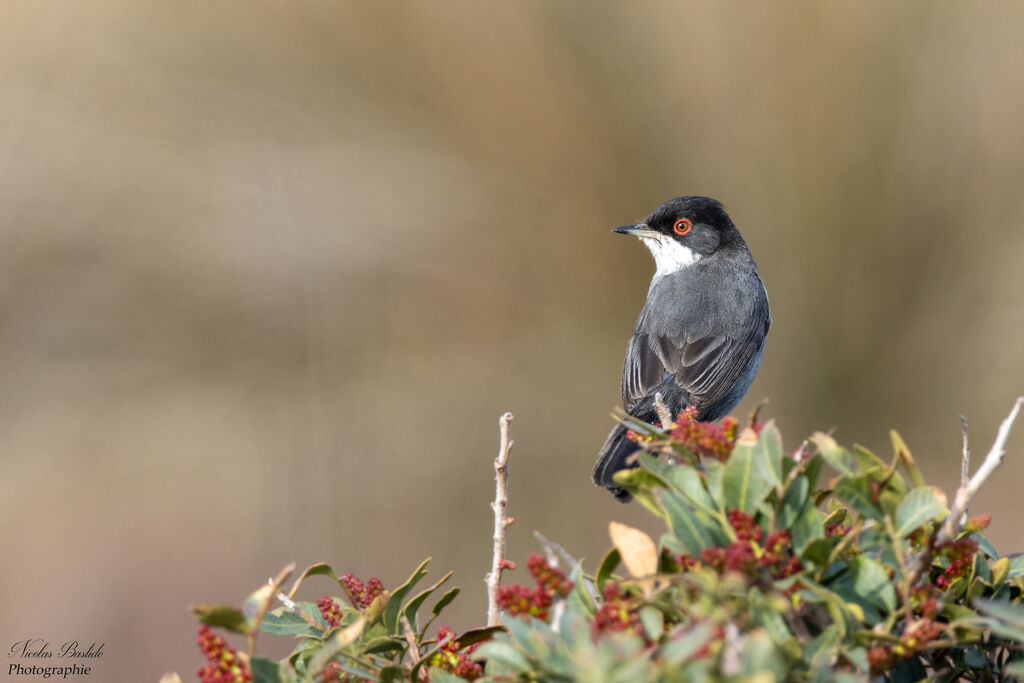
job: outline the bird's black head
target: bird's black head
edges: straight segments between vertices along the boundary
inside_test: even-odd
[[[690,196],[669,200],[657,208],[640,224],[623,226],[613,229],[617,233],[634,235],[641,239],[654,255],[659,273],[671,272],[691,264],[722,249],[745,244],[721,203],[708,197]]]

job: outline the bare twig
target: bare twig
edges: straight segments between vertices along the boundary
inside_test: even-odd
[[[960,529],[961,525],[960,521],[973,497],[996,468],[1002,463],[1005,453],[1005,444],[1013,424],[1017,417],[1024,400],[1024,396],[1020,396],[1016,401],[1007,418],[1001,423],[994,443],[978,470],[969,480],[966,484],[961,486],[957,492],[953,506],[936,539],[936,544],[941,545],[950,541],[954,538]]]
[[[961,479],[960,488],[963,488],[969,484],[970,460],[970,452],[968,442],[968,424],[966,416],[961,413],[960,418],[962,425],[962,450]],[[966,506],[959,522],[960,526],[966,523],[968,508]]]
[[[927,546],[925,551],[917,555],[908,568],[908,585],[913,586],[926,570],[931,561],[932,551],[952,541],[961,530],[965,521],[967,508],[981,486],[1002,462],[1004,457],[1006,440],[1024,402],[1024,396],[1020,396],[1015,402],[1009,414],[1000,425],[993,445],[979,468],[972,478],[962,477],[962,483],[956,494],[953,504],[948,515]],[[964,461],[965,465],[970,454],[967,448],[966,420],[964,420]]]
[[[660,392],[655,394],[654,407],[660,421],[662,429],[668,429],[669,427],[674,421],[670,411],[668,409]]]
[[[415,634],[408,619],[404,613],[400,620],[404,635],[409,646],[409,651],[414,665],[418,663],[421,659],[417,643]]]
[[[488,598],[488,607],[487,626],[499,625],[497,596],[502,571],[505,566],[504,552],[508,525],[513,521],[506,516],[507,501],[508,459],[513,442],[510,438],[510,423],[514,416],[509,411],[499,417],[500,441],[499,453],[494,462],[496,477],[496,495],[492,507],[494,511],[494,527],[492,563],[491,570],[486,579]]]

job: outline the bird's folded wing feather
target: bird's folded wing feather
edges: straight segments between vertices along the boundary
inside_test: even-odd
[[[678,336],[658,335],[650,333],[635,335],[628,348],[623,375],[622,394],[625,408],[628,412],[644,397],[658,389],[666,378],[664,373],[670,373],[681,388],[692,397],[698,407],[711,405],[725,396],[756,354],[763,340],[768,324],[767,317],[752,316],[746,326],[737,331],[737,336],[720,335],[687,340],[684,334]]]

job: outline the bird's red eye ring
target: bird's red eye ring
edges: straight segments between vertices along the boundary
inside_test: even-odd
[[[674,223],[673,228],[674,233],[681,236],[689,233],[692,229],[692,225],[691,221],[685,218],[680,218]]]

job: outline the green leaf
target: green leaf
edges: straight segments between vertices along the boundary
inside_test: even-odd
[[[639,617],[642,628],[650,641],[657,642],[662,636],[664,629],[664,616],[660,610],[651,606],[643,606],[639,612]]]
[[[670,528],[674,536],[685,549],[686,553],[694,557],[699,556],[701,550],[712,545],[712,539],[706,528],[708,518],[703,513],[699,513],[679,495],[670,490],[662,490],[660,497],[661,503],[667,513]]]
[[[705,488],[703,479],[695,468],[684,465],[679,465],[668,468],[666,481],[693,506],[710,514],[717,512],[717,508],[713,499]]]
[[[387,666],[380,669],[379,678],[381,683],[404,683],[406,680],[406,669],[400,666]]]
[[[324,563],[316,563],[306,568],[293,584],[288,596],[289,598],[293,598],[298,589],[307,577],[322,575],[328,576],[336,581],[340,586],[344,587],[344,583],[340,579],[332,567]]]
[[[773,488],[781,488],[783,484],[783,449],[781,436],[773,420],[765,424],[758,438],[758,442],[755,453],[758,470],[764,479],[770,483]]]
[[[723,491],[724,487],[723,483],[725,466],[719,461],[713,460],[705,463],[705,481],[707,490],[719,511],[725,511],[725,499]]]
[[[612,417],[628,428],[642,435],[649,435],[662,436],[667,434],[667,430],[661,428],[643,421],[627,413],[621,409],[616,409]]]
[[[848,514],[847,509],[843,507],[837,502],[839,501],[830,501],[830,509],[832,502],[837,503],[838,507],[827,514],[823,521],[823,525],[827,528],[836,524],[841,524],[846,521]]]
[[[826,662],[830,662],[841,640],[840,630],[837,625],[833,624],[825,629],[808,643],[805,647],[802,654],[804,661],[809,665],[813,665],[816,659],[821,660]]]
[[[406,582],[392,592],[384,609],[383,620],[389,634],[394,635],[402,634],[399,623],[403,599],[411,590],[426,574],[425,568],[431,559],[427,558],[416,569]]]
[[[964,660],[967,665],[968,666],[975,669],[981,669],[985,667],[985,659],[984,657],[977,647],[972,647],[967,649],[964,655]]]
[[[455,675],[441,668],[434,666],[429,669],[429,676],[428,680],[432,683],[465,683],[465,679]]]
[[[367,668],[352,662],[349,659],[343,658],[336,661],[342,672],[355,676],[357,680],[374,680],[374,673]],[[304,679],[307,681],[310,679]]]
[[[567,597],[568,603],[574,603],[589,617],[593,617],[596,611],[596,607],[594,603],[593,597],[588,590],[588,582],[582,571],[582,563],[578,561],[570,574],[569,578],[573,583],[574,587]]]
[[[278,662],[260,657],[251,657],[249,661],[249,666],[253,676],[253,683],[282,683],[281,670],[281,666]]]
[[[318,636],[322,634],[322,630],[314,628],[300,615],[285,607],[281,607],[267,613],[261,623],[260,631],[274,635],[297,635]]]
[[[975,577],[980,577],[991,586],[992,579],[993,577],[991,568],[986,558],[980,553],[976,553],[974,557],[972,568],[972,575]]]
[[[242,611],[232,606],[222,605],[197,605],[190,608],[200,623],[214,627],[222,627],[232,632],[245,634],[250,632],[250,623]]]
[[[401,610],[399,616],[399,622],[403,614],[408,620],[413,632],[418,632],[418,612],[420,607],[427,598],[442,585],[450,579],[454,572],[450,571],[435,583],[411,599]]]
[[[847,504],[862,516],[878,520],[882,519],[882,511],[872,498],[869,482],[863,478],[843,477],[837,483],[833,493],[838,498]]]
[[[817,432],[809,438],[828,464],[843,475],[856,476],[858,472],[855,458],[849,451],[843,448],[830,436],[821,432]]]
[[[599,593],[603,594],[605,584],[610,580],[614,571],[621,562],[621,557],[617,548],[613,546],[605,555],[598,568],[595,578],[595,582]]]
[[[934,487],[925,486],[912,489],[897,507],[895,516],[896,528],[896,535],[901,538],[905,537],[924,524],[946,513],[946,508],[938,498]]]
[[[714,634],[714,626],[706,621],[701,621],[680,635],[672,638],[661,649],[661,656],[668,664],[679,665],[690,658],[709,642]]]
[[[663,517],[663,513],[656,502],[655,491],[664,487],[662,480],[651,472],[642,468],[635,468],[617,471],[613,477],[614,481],[632,495],[636,501],[658,517]]]
[[[311,619],[318,625],[321,632],[326,632],[330,630],[331,626],[323,616],[319,608],[315,603],[306,601],[299,601],[295,603],[296,611],[303,613]],[[343,600],[339,600],[338,603],[343,606],[342,609],[343,614],[348,613],[358,613],[358,610],[347,606]]]
[[[278,575],[256,590],[245,599],[242,605],[242,611],[247,618],[247,633],[253,633],[257,630],[264,616],[268,610],[271,602],[280,591],[284,582],[294,570],[295,564],[289,564],[280,571]]]
[[[926,485],[922,474],[910,452],[900,436],[895,430],[891,430],[890,434],[895,456],[903,465],[915,487],[921,487]]]
[[[435,616],[440,615],[443,609],[449,605],[454,600],[461,590],[459,587],[454,587],[445,592],[433,607],[432,612]]]
[[[520,651],[508,642],[491,641],[483,644],[473,653],[472,658],[478,660],[488,660],[487,670],[491,669],[491,661],[499,663],[511,671],[521,673],[529,673],[532,669],[530,662]]]
[[[804,560],[810,562],[821,568],[826,568],[832,549],[832,544],[827,538],[822,537],[812,539],[801,547],[800,557]]]
[[[408,645],[407,641],[392,636],[382,635],[366,641],[359,646],[365,654],[383,654],[404,651]]]
[[[771,680],[780,681],[785,679],[785,663],[780,652],[766,631],[761,628],[747,634],[743,644],[742,655],[742,664],[743,672],[749,676],[768,672],[772,674]]]
[[[727,509],[735,508],[745,513],[752,514],[758,505],[772,488],[772,484],[763,477],[756,468],[757,444],[744,443],[741,438],[737,443],[725,466],[723,482],[725,503]]]
[[[1004,623],[1020,627],[1024,627],[1024,604],[990,600],[981,598],[977,598],[973,603],[980,611],[999,620]]]
[[[817,509],[812,500],[808,500],[799,516],[789,529],[792,536],[794,547],[800,550],[802,555],[809,545],[817,539],[825,539],[825,530],[822,522],[824,515]]]
[[[339,652],[359,638],[366,624],[366,618],[361,616],[354,623],[338,629],[325,641],[323,645],[314,655],[309,662],[309,673],[316,674],[320,673],[323,669]]]
[[[803,473],[808,479],[811,491],[813,491],[817,485],[817,479],[823,467],[824,459],[820,454],[816,454],[811,457],[802,463],[801,467]]]
[[[896,610],[896,595],[890,578],[885,568],[879,563],[864,555],[859,555],[850,562],[849,568],[854,592],[869,603],[890,612]]]
[[[1022,553],[1010,558],[1010,564],[1007,578],[1016,578],[1024,576],[1024,553]]]
[[[839,632],[841,638],[845,638],[848,633],[855,633],[859,624],[863,619],[863,614],[854,614],[854,608],[858,613],[862,612],[861,608],[857,605],[846,602],[841,596],[830,590],[805,578],[803,584],[806,590],[801,590],[799,594],[805,599],[811,602],[824,604],[832,620],[833,624]]]
[[[504,625],[496,625],[494,626],[480,627],[468,630],[464,632],[455,639],[460,644],[460,648],[465,648],[475,644],[491,640],[497,634],[506,631]]]
[[[799,475],[789,483],[782,500],[780,512],[776,523],[780,529],[789,530],[800,516],[808,500],[810,486],[807,477],[803,475]]]
[[[978,542],[980,550],[987,556],[994,559],[1000,558],[1000,556],[994,545],[985,537],[981,534],[976,532],[969,535],[969,538]]]
[[[887,468],[887,464],[879,457],[865,447],[855,444],[852,449],[853,454],[861,472],[866,472],[872,470],[883,470]]]

